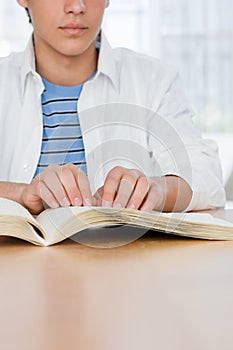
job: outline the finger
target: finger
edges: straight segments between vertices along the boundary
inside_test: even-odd
[[[102,197],[104,192],[104,188],[102,185],[96,192],[94,195],[94,199],[95,197],[97,201],[100,202],[100,205],[102,201]]]
[[[53,194],[46,185],[43,181],[39,181],[36,186],[38,187],[38,191],[39,195],[42,200],[48,207],[53,208],[57,208],[60,206],[58,201],[56,199]],[[45,208],[47,206],[44,206],[44,210]]]
[[[60,178],[61,172],[61,167],[56,165],[51,165],[43,172],[38,175],[39,179],[39,182],[40,186],[45,185],[53,195],[56,200],[60,206],[65,207],[69,206],[71,203],[64,188]],[[43,187],[42,186],[41,191],[45,188]]]
[[[133,194],[138,180],[143,174],[137,170],[133,169],[132,170],[128,170],[127,172],[122,178],[118,189],[116,198],[113,205],[115,207],[126,207],[132,195]]]
[[[81,195],[82,203],[85,206],[91,206],[96,204],[96,201],[92,195],[90,187],[89,181],[86,175],[79,169],[77,173],[76,171],[75,178],[76,176],[76,182],[77,184]]]
[[[164,204],[165,198],[165,194],[163,189],[161,185],[157,184],[153,184],[155,185],[151,186],[147,196],[146,197],[144,202],[140,209],[140,210],[145,211],[160,210],[162,211]]]
[[[102,185],[96,192],[94,196],[96,198],[99,200],[101,199],[103,194],[104,188]]]
[[[33,215],[37,215],[42,211],[45,209],[43,200],[42,200],[40,192],[39,180],[35,178],[34,178],[31,183],[27,185],[22,193],[22,200],[23,204]]]
[[[96,192],[94,195],[94,197],[96,200],[96,206],[101,206],[102,202],[103,188],[103,186],[101,186]]]
[[[122,167],[114,167],[108,174],[105,181],[103,189],[102,202],[102,206],[104,206],[111,207],[114,201],[120,181],[122,177],[128,169],[126,169]]]
[[[137,210],[142,205],[144,200],[147,195],[150,188],[150,186],[146,177],[145,176],[141,176],[138,180],[135,187],[131,197],[127,205],[127,208],[133,209]]]
[[[79,187],[76,181],[76,179],[79,175],[79,171],[80,173],[82,171],[75,166],[75,165],[71,164],[67,164],[63,166],[62,165],[60,172],[60,176],[61,182],[64,188],[71,205],[76,206],[80,206],[83,204],[81,192]]]
[[[116,197],[113,204],[114,207],[126,207],[130,199],[133,192],[138,179],[140,175],[137,171],[131,170],[129,170],[122,178],[121,180],[118,188]]]
[[[28,208],[33,215],[37,215],[42,211],[49,207],[50,208],[56,208],[60,206],[58,202],[46,185],[43,181],[40,181],[40,176],[36,176],[32,181],[25,189],[25,190],[22,195],[23,202],[26,208]]]

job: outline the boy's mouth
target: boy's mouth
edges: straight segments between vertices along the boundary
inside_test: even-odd
[[[71,23],[65,24],[66,25],[60,27],[60,29],[61,29],[65,32],[71,35],[78,35],[84,32],[88,27],[78,23],[72,22]]]

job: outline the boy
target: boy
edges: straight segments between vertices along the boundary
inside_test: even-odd
[[[180,211],[224,206],[224,193],[221,181],[221,172],[215,146],[203,140],[191,122],[192,112],[184,98],[177,73],[157,60],[123,49],[112,49],[101,31],[102,16],[109,4],[107,0],[17,0],[19,4],[28,11],[33,27],[33,36],[24,52],[2,60],[0,64],[0,94],[1,98],[0,121],[0,145],[1,149],[0,172],[0,196],[18,201],[36,215],[43,210],[45,204],[50,207],[77,205],[99,205],[146,210]]]

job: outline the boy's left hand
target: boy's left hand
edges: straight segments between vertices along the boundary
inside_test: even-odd
[[[151,179],[146,177],[143,173],[135,169],[129,169],[118,166],[110,170],[110,171],[107,175],[104,185],[98,189],[95,195],[98,200],[99,205],[107,207],[123,208],[138,209],[146,211],[150,211],[154,209],[159,209],[163,204],[165,197],[165,187],[161,178],[157,178],[159,181],[155,178]]]

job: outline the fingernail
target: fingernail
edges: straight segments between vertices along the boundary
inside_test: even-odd
[[[151,212],[153,210],[148,209],[150,208],[145,207],[140,209],[142,212]]]
[[[81,204],[81,200],[80,199],[76,197],[74,200],[74,205],[76,206],[80,206]]]
[[[64,197],[61,202],[63,207],[68,207],[70,204],[67,198],[65,197]]]
[[[102,200],[102,206],[105,207],[109,208],[112,207],[112,203],[108,201],[104,200]]]
[[[135,206],[136,205],[132,204],[127,208],[134,210],[135,210]]]
[[[59,204],[55,201],[52,202],[50,207],[54,209],[58,208],[59,206]]]
[[[115,203],[114,202],[113,207],[117,209],[121,209],[122,207],[123,206],[119,203]]]

